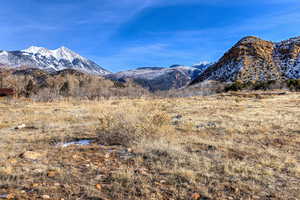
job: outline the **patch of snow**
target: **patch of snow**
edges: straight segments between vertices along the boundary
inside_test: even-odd
[[[6,51],[0,51],[0,56],[8,56],[8,52]]]
[[[227,82],[234,81],[236,75],[241,69],[242,71],[243,65],[244,67],[243,62],[241,62],[237,63],[232,61],[228,63],[219,68],[210,74],[209,77],[206,78],[206,80],[222,80]]]
[[[296,37],[298,38],[292,38],[288,40],[277,43],[276,44],[277,50],[275,50],[274,57],[274,62],[281,67],[279,68],[284,75],[284,76],[290,79],[299,79],[300,77],[300,53],[296,59],[286,58],[286,56],[281,54],[278,49],[284,50],[284,52],[289,52],[294,46],[296,44],[300,45],[300,37]]]
[[[42,47],[32,46],[24,50],[21,51],[29,53],[37,54],[37,53],[45,55],[46,54],[50,54],[49,50],[45,48]]]
[[[90,145],[93,141],[93,140],[84,139],[86,140],[81,140],[68,142],[64,143],[58,143],[57,146],[66,147],[73,145],[77,145],[82,146]]]

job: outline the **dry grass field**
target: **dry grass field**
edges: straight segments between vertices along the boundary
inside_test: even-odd
[[[92,200],[137,199],[221,199],[274,199],[293,200],[300,199],[300,93],[290,93],[283,95],[244,93],[231,93],[204,97],[164,99],[153,99],[86,101],[67,100],[48,103],[34,102],[27,100],[0,100],[0,198],[28,200],[43,199],[63,200],[74,199]],[[76,143],[84,139],[91,142],[82,146]],[[75,142],[69,145],[65,142]]]

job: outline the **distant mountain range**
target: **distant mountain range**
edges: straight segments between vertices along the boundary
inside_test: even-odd
[[[85,58],[65,47],[62,47],[54,50],[50,50],[42,47],[37,47],[33,46],[27,49],[19,51],[0,51],[0,65],[16,68],[16,67],[20,67],[37,68],[51,73],[59,71],[66,69],[72,69],[76,70],[90,74],[103,75],[110,73],[108,70],[104,69],[98,65],[94,62]]]
[[[103,76],[108,79],[121,82],[125,82],[132,81],[151,91],[177,89],[190,85],[206,81],[232,82],[237,81],[245,82],[252,81],[285,80],[288,79],[300,79],[300,37],[293,38],[277,43],[263,40],[254,36],[250,36],[242,39],[236,44],[216,63],[209,63],[205,62],[192,66],[173,65],[167,68],[159,67],[143,67],[131,70],[115,73],[111,73],[94,62],[85,58],[65,47],[54,50],[50,50],[42,47],[31,47],[27,49],[18,51],[0,51],[0,68],[6,67],[15,68],[23,67],[40,69],[53,74],[63,70],[76,70],[84,73]]]
[[[201,64],[190,67],[189,66],[173,65],[169,68],[155,67],[146,67],[138,68],[134,70],[130,70],[106,75],[105,77],[116,81],[125,82],[129,80],[133,80],[134,82],[151,91],[164,90],[177,89],[186,86],[190,83],[209,67],[212,64],[204,63],[206,64]]]
[[[216,63],[207,69],[194,80],[191,84],[202,82],[208,80],[214,80],[224,82],[228,82],[240,80],[241,81],[262,81],[275,80],[296,79],[300,79],[300,37],[293,38],[277,43],[266,41],[256,37],[250,36],[242,39],[235,45]]]

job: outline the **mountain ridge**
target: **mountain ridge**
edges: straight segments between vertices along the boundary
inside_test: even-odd
[[[73,69],[84,72],[89,74],[104,75],[111,73],[94,62],[80,55],[65,47],[61,47],[53,50],[46,49],[48,48],[32,46],[26,49],[14,51],[0,51],[0,64],[11,67],[16,68],[25,66],[29,68],[36,68],[44,70],[51,73],[54,73],[61,70],[68,69]]]
[[[261,39],[254,36],[248,36],[243,38],[239,41],[220,58],[219,61],[207,69],[190,84],[195,84],[207,80],[212,80],[224,82],[243,81],[266,81],[271,80],[294,79],[300,78],[300,37],[297,37],[282,41],[277,43]]]
[[[167,68],[159,67],[141,67],[136,69],[124,71],[112,74],[109,74],[104,77],[117,81],[125,82],[128,80],[132,80],[143,87],[148,89],[151,91],[178,89],[186,86],[195,78],[207,68],[210,64],[202,65],[197,67],[193,67],[178,65],[173,65]]]

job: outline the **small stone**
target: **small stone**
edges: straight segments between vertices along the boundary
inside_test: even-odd
[[[79,156],[75,154],[71,157],[74,159],[79,159]]]
[[[39,186],[39,184],[37,183],[33,183],[32,186],[33,187],[35,188]]]
[[[26,125],[24,124],[22,124],[14,128],[17,130],[21,129],[26,128]]]
[[[58,172],[54,170],[50,170],[47,172],[47,176],[52,178],[58,175]]]
[[[45,199],[50,199],[50,196],[48,195],[42,195],[42,198]]]
[[[34,169],[33,172],[37,174],[45,172],[45,170],[41,168],[36,168],[38,169]]]
[[[96,188],[99,190],[103,189],[101,188],[103,187],[99,184],[96,184]]]
[[[192,200],[200,200],[201,199],[201,195],[198,193],[194,193],[192,196]]]
[[[110,158],[110,154],[108,153],[106,153],[105,156],[105,158]]]
[[[129,149],[128,147],[127,152],[132,153],[133,151],[130,147]]]

